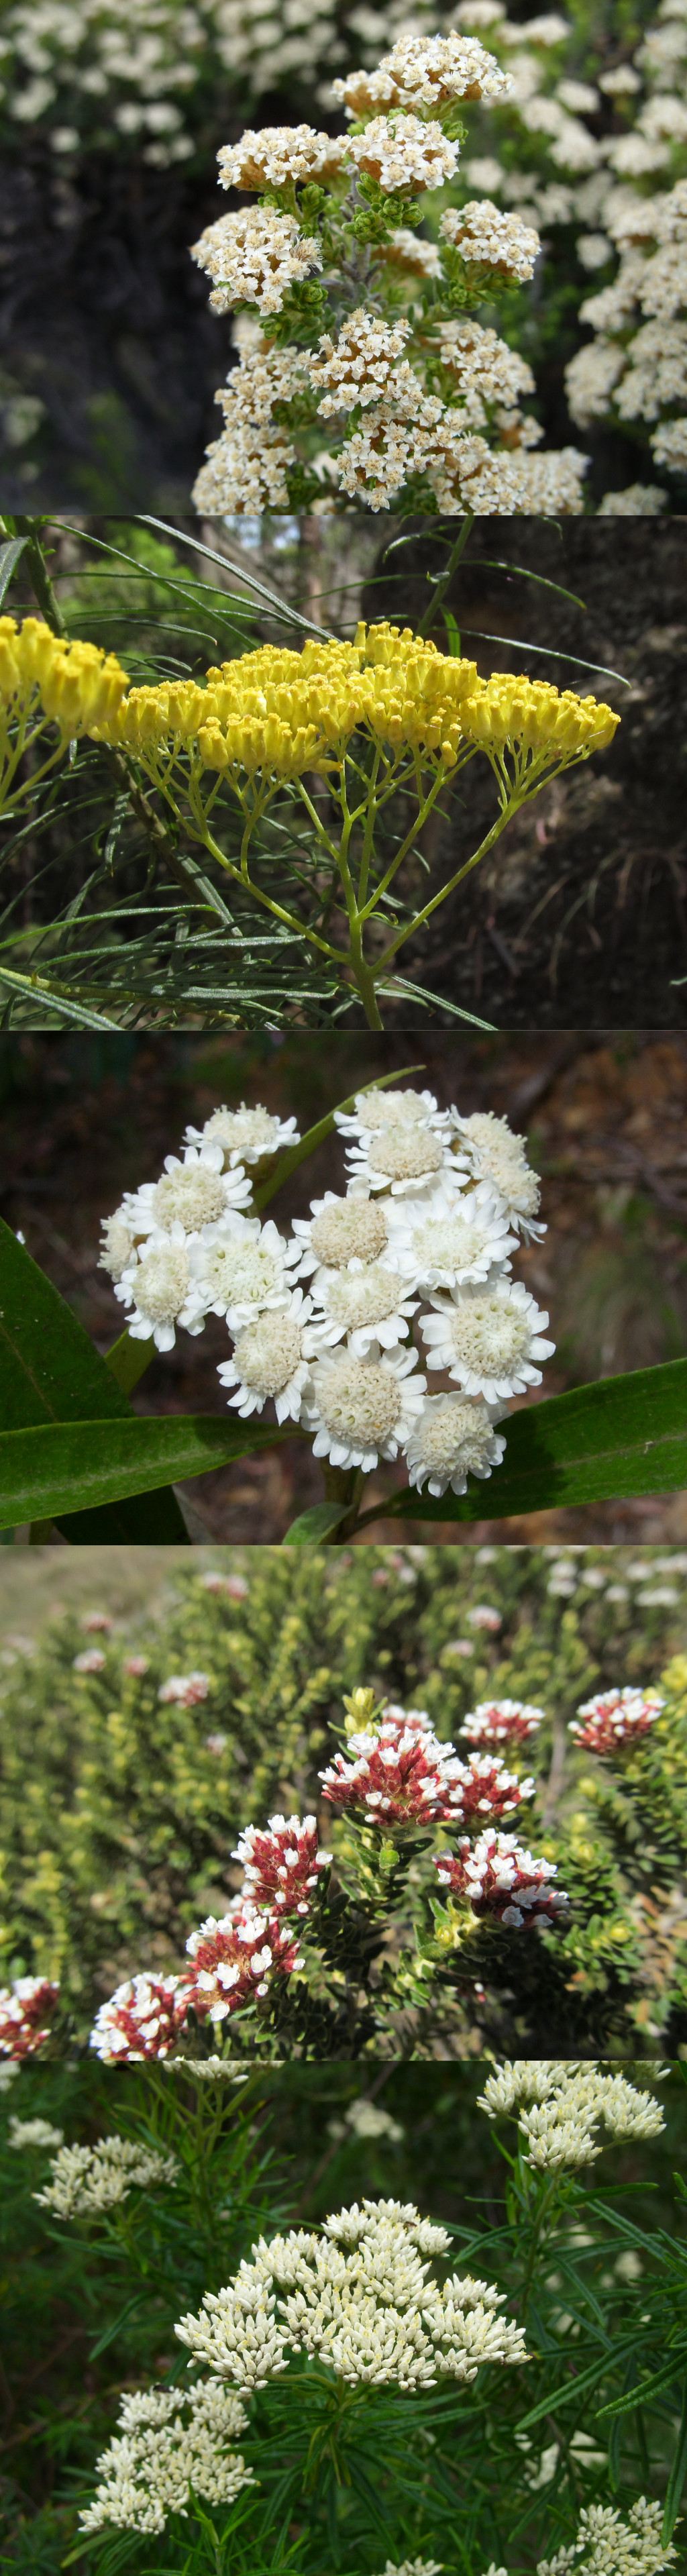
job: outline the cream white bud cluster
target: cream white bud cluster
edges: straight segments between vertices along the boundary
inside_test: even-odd
[[[210,1313],[225,1319],[234,1347],[217,1374],[244,1420],[272,1405],[278,1424],[293,1421],[311,1435],[315,1456],[369,1473],[382,1460],[405,1459],[410,1483],[435,1495],[466,1492],[468,1475],[484,1480],[500,1462],[506,1442],[498,1427],[508,1398],[541,1381],[540,1363],[555,1347],[543,1334],[548,1320],[510,1269],[520,1239],[540,1238],[539,1189],[521,1138],[493,1114],[439,1111],[434,1094],[400,1088],[357,1094],[352,1112],[336,1113],[335,1126],[347,1150],[348,1186],[312,1201],[309,1218],[295,1220],[289,1237],[252,1213],[250,1167],[294,1142],[293,1121],[280,1122],[263,1109],[214,1112],[202,1130],[189,1129],[181,1158],[169,1155],[161,1178],[129,1193],[104,1229],[102,1265],[109,1270],[134,1338],[152,1338],[161,1351],[172,1349],[178,1329],[200,1334]],[[207,1694],[207,1675],[170,1676],[159,1696],[188,1703]],[[449,1385],[430,1397],[411,1334],[417,1317],[430,1371],[442,1371]]]
[[[673,2564],[678,2554],[672,2543],[664,2543],[662,2536],[663,2508],[659,2502],[649,2502],[642,2495],[630,2509],[627,2520],[623,2520],[619,2510],[598,2505],[582,2509],[575,2541],[558,2549],[551,2560],[543,2560],[537,2564],[536,2576],[568,2576],[572,2569],[580,2570],[580,2576],[661,2576],[661,2571]],[[508,2576],[508,2572],[492,2565],[487,2576]]]
[[[452,2275],[441,2287],[431,2275],[429,2258],[450,2251],[448,2231],[422,2219],[413,2204],[366,2200],[327,2218],[320,2233],[300,2230],[256,2244],[227,2288],[205,2295],[199,2314],[183,2317],[174,2330],[194,2356],[246,2394],[288,2369],[290,2352],[315,2357],[351,2386],[393,2384],[401,2391],[430,2387],[447,2378],[470,2384],[483,2362],[514,2366],[527,2359],[523,2331],[498,2313],[505,2297],[484,2281]]]
[[[218,398],[226,413],[226,430],[210,447],[192,494],[197,508],[240,515],[260,507],[286,507],[295,473],[317,509],[388,509],[416,482],[443,514],[580,513],[586,458],[573,447],[532,460],[531,450],[543,435],[535,416],[522,413],[519,397],[536,391],[531,368],[492,331],[455,326],[456,349],[449,351],[457,280],[470,301],[531,278],[540,244],[536,226],[482,196],[441,215],[438,242],[415,237],[423,199],[458,181],[459,146],[454,129],[457,102],[498,102],[514,92],[514,79],[473,35],[452,27],[444,34],[402,31],[374,70],[364,67],[333,82],[333,100],[345,106],[350,132],[333,140],[306,125],[247,132],[218,155],[221,185],[269,193],[269,204],[227,216],[208,228],[192,253],[213,280],[212,306],[223,313],[234,303],[265,324],[263,348],[244,349]],[[317,272],[323,286],[307,290],[327,326],[312,348],[303,345],[301,284]],[[297,189],[315,178],[329,205],[301,222]],[[282,323],[280,352],[268,351],[272,315],[293,313],[294,339]],[[368,245],[363,237],[370,192],[376,215]]]
[[[537,2169],[552,2171],[589,2164],[601,2153],[604,2141],[598,2134],[600,2123],[614,2142],[655,2137],[666,2125],[661,2107],[653,2095],[638,2090],[625,2076],[606,2074],[597,2063],[578,2065],[543,2061],[515,2061],[497,2068],[487,2080],[478,2104],[493,2117],[514,2114],[525,2141],[525,2161]]]
[[[51,2183],[33,2196],[62,2220],[101,2213],[121,2205],[134,2185],[145,2188],[155,2184],[175,2184],[179,2169],[177,2159],[172,2155],[164,2155],[139,2143],[115,2134],[98,2140],[94,2147],[61,2145],[51,2160]]]
[[[207,2378],[186,2389],[153,2389],[124,2396],[118,2416],[119,2432],[96,2462],[97,2487],[94,2502],[79,2515],[80,2527],[88,2532],[108,2525],[148,2533],[161,2533],[171,2513],[187,2516],[195,2498],[215,2504],[231,2503],[245,2486],[255,2482],[254,2472],[246,2467],[243,2456],[229,2447],[248,2421],[239,2399],[217,2378]]]

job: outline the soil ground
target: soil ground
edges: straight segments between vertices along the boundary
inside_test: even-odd
[[[118,1336],[121,1316],[98,1258],[100,1224],[127,1188],[158,1175],[189,1120],[199,1126],[218,1102],[259,1097],[285,1114],[295,1112],[301,1132],[361,1082],[420,1062],[442,1105],[456,1098],[465,1111],[489,1107],[529,1134],[531,1157],[542,1176],[547,1238],[518,1258],[517,1270],[549,1314],[557,1351],[531,1401],[607,1374],[679,1357],[687,1345],[687,1036],[649,1032],[583,1034],[560,1032],[493,1037],[333,1037],[325,1051],[317,1040],[137,1036],[111,1040],[33,1036],[0,1039],[0,1081],[4,1094],[1,1214],[16,1229],[103,1351]],[[201,1543],[279,1544],[296,1513],[322,1498],[322,1473],[308,1445],[296,1440],[186,1486],[183,1497],[193,1538]],[[687,1493],[461,1526],[432,1522],[430,1543],[524,1541],[687,1542]],[[227,1348],[225,1326],[212,1317],[201,1338],[180,1337],[171,1356],[156,1361],[142,1381],[135,1401],[141,1413],[217,1412],[220,1392],[215,1371]],[[343,1157],[329,1141],[273,1203],[278,1221],[285,1222],[343,1176]],[[383,1514],[383,1500],[401,1481],[389,1466],[376,1475],[368,1498],[382,1509],[369,1534],[377,1545],[398,1538],[398,1524]],[[427,1541],[428,1524],[404,1522],[406,1539]]]

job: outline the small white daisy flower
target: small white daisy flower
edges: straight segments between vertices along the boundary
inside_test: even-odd
[[[428,1398],[416,1424],[406,1453],[410,1485],[420,1490],[425,1482],[431,1496],[440,1497],[449,1488],[458,1496],[466,1492],[468,1474],[484,1481],[502,1460],[506,1445],[505,1438],[493,1427],[503,1417],[502,1408],[488,1407],[482,1398],[472,1399],[448,1393]]]
[[[271,1219],[263,1225],[258,1218],[248,1219],[236,1210],[231,1210],[216,1224],[206,1226],[201,1235],[189,1239],[190,1309],[203,1317],[210,1311],[225,1318],[232,1334],[256,1319],[261,1312],[274,1310],[289,1303],[292,1285],[286,1269],[287,1246]]]
[[[204,1319],[189,1304],[190,1275],[187,1237],[182,1223],[176,1221],[168,1229],[156,1228],[149,1236],[140,1259],[134,1259],[114,1289],[115,1296],[131,1310],[126,1319],[130,1338],[148,1339],[151,1335],[159,1352],[169,1352],[175,1346],[175,1324],[182,1324],[190,1333],[199,1334]]]
[[[388,1210],[381,1204],[373,1202],[364,1190],[353,1188],[345,1197],[328,1190],[322,1199],[312,1201],[309,1219],[293,1218],[293,1243],[288,1250],[289,1261],[297,1262],[299,1276],[321,1269],[345,1268],[353,1258],[366,1265],[376,1262],[385,1253],[389,1234]]]
[[[525,1138],[511,1130],[507,1120],[489,1112],[477,1112],[463,1119],[454,1107],[452,1117],[456,1138],[463,1152],[467,1150],[477,1177],[491,1181],[503,1201],[510,1224],[516,1227],[526,1241],[541,1240],[547,1229],[536,1221],[540,1200],[539,1178],[527,1161]]]
[[[273,1399],[278,1422],[299,1419],[303,1394],[309,1379],[309,1360],[316,1345],[308,1325],[312,1301],[297,1287],[291,1293],[289,1303],[274,1312],[264,1312],[238,1335],[232,1357],[219,1365],[218,1374],[224,1387],[236,1386],[237,1392],[229,1398],[230,1405],[238,1409],[243,1419],[262,1410],[269,1399]]]
[[[220,1144],[207,1143],[198,1148],[186,1148],[183,1163],[174,1155],[166,1156],[164,1173],[157,1182],[143,1183],[137,1192],[125,1197],[122,1214],[132,1233],[138,1236],[181,1222],[187,1235],[199,1231],[203,1226],[217,1222],[230,1207],[242,1207],[251,1201],[251,1183],[242,1169],[223,1172],[223,1151]]]
[[[389,1091],[377,1089],[359,1093],[355,1096],[354,1112],[334,1111],[335,1123],[343,1135],[356,1138],[362,1134],[379,1133],[390,1127],[428,1127],[439,1133],[450,1133],[451,1113],[439,1111],[436,1099],[429,1090],[399,1089],[392,1087]]]
[[[388,1126],[377,1132],[363,1131],[360,1142],[349,1147],[347,1161],[354,1179],[363,1180],[368,1191],[389,1190],[393,1197],[409,1194],[436,1184],[439,1177],[455,1171],[455,1162],[445,1138],[428,1126],[407,1122]]]
[[[223,1104],[212,1113],[200,1131],[190,1124],[185,1131],[185,1144],[199,1147],[208,1142],[221,1145],[226,1165],[231,1167],[238,1163],[252,1163],[300,1141],[295,1119],[281,1120],[260,1104],[250,1108],[243,1101],[237,1111]]]
[[[302,1419],[315,1434],[313,1446],[315,1456],[328,1457],[333,1465],[348,1467],[359,1466],[369,1473],[381,1459],[393,1459],[405,1448],[426,1393],[426,1378],[419,1372],[409,1384],[410,1373],[417,1369],[416,1350],[398,1350],[383,1354],[374,1342],[367,1357],[360,1360],[349,1347],[320,1353],[312,1368],[310,1383],[303,1400]]]
[[[437,1289],[451,1290],[466,1282],[482,1282],[494,1271],[507,1265],[509,1255],[517,1246],[517,1236],[511,1233],[503,1205],[488,1182],[479,1182],[471,1192],[456,1193],[455,1188],[438,1185],[426,1199],[398,1201],[390,1214],[390,1248],[403,1278],[426,1295]]]
[[[345,1268],[318,1270],[312,1283],[312,1294],[319,1340],[323,1343],[333,1344],[347,1337],[355,1357],[365,1357],[376,1340],[383,1349],[389,1349],[406,1339],[406,1324],[417,1311],[417,1300],[403,1295],[403,1287],[397,1272],[382,1261],[367,1264],[353,1258]]]
[[[427,1367],[445,1369],[471,1395],[481,1394],[491,1403],[524,1392],[527,1386],[541,1383],[541,1370],[532,1363],[551,1356],[556,1345],[542,1337],[542,1328],[548,1324],[548,1314],[540,1311],[523,1283],[500,1279],[485,1287],[464,1288],[451,1300],[432,1296],[436,1314],[421,1318],[420,1329],[427,1346]]]
[[[114,1283],[119,1283],[125,1271],[130,1266],[135,1253],[134,1239],[129,1227],[124,1210],[120,1209],[102,1222],[101,1255],[97,1266],[104,1269]]]

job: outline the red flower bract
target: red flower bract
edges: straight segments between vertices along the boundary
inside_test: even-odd
[[[569,1721],[569,1730],[580,1747],[606,1757],[616,1754],[621,1747],[632,1743],[648,1731],[665,1704],[663,1698],[651,1691],[646,1693],[627,1687],[621,1691],[615,1687],[579,1706],[576,1720]]]
[[[37,2052],[50,2035],[49,2025],[59,1994],[59,1984],[43,1978],[29,1976],[14,1981],[11,1986],[0,1988],[0,2057],[20,2060]]]
[[[191,1981],[187,1973],[158,1976],[141,1973],[121,1984],[110,1999],[100,2007],[89,2043],[104,2061],[139,2063],[168,2057],[185,2023],[191,1992]]]
[[[187,1952],[192,1962],[190,2000],[199,2016],[219,2020],[268,1993],[272,1978],[290,1974],[301,1965],[295,1932],[271,1913],[257,1914],[240,1900],[222,1919],[210,1917],[187,1941]]]
[[[469,1711],[459,1732],[473,1745],[496,1750],[507,1744],[515,1746],[525,1742],[537,1731],[545,1713],[541,1708],[506,1699],[502,1701],[482,1703],[473,1711]]]
[[[472,1847],[467,1837],[461,1838],[457,1854],[441,1854],[434,1861],[440,1883],[456,1896],[468,1900],[474,1913],[516,1928],[553,1920],[567,1902],[566,1894],[546,1884],[556,1876],[556,1865],[534,1857],[519,1844],[514,1836],[505,1836],[489,1828]]]
[[[319,1870],[327,1864],[329,1855],[318,1847],[316,1819],[310,1815],[301,1820],[295,1815],[288,1819],[275,1814],[265,1830],[248,1825],[231,1857],[243,1862],[245,1874],[243,1895],[249,1904],[259,1909],[276,1909],[281,1913],[308,1914]]]

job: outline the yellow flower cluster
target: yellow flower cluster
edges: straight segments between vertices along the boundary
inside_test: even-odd
[[[581,698],[570,689],[560,693],[554,686],[496,672],[462,710],[464,727],[478,744],[522,753],[543,753],[562,760],[607,747],[612,740],[620,719],[606,704],[591,697]]]
[[[35,617],[26,617],[20,627],[12,616],[0,617],[0,708],[5,722],[42,711],[45,718],[58,724],[64,740],[102,730],[115,718],[129,681],[115,656],[84,640],[69,642],[54,635],[49,626]]]
[[[456,758],[461,737],[460,710],[463,699],[478,686],[475,663],[442,656],[434,645],[383,623],[372,629],[359,626],[354,642],[309,640],[301,652],[267,645],[207,673],[204,691],[192,683],[132,691],[119,711],[109,737],[144,753],[155,745],[197,746],[202,765],[215,770],[266,770],[285,779],[320,766],[335,765],[355,731],[365,726],[374,739],[398,748],[440,754],[448,763]]]

